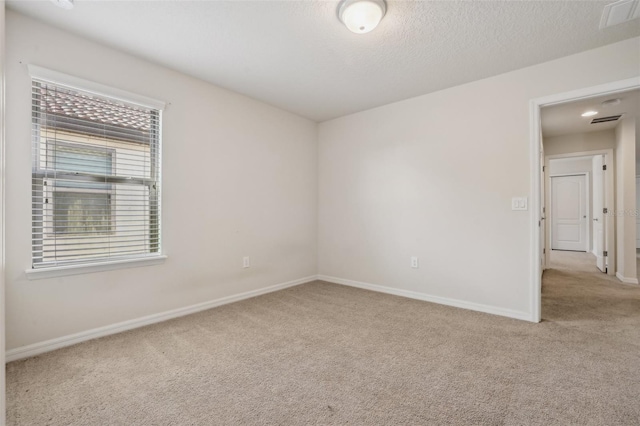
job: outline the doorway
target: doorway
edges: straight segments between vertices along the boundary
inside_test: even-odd
[[[547,217],[550,225],[542,245],[549,248],[545,255],[545,264],[559,263],[568,256],[558,256],[558,251],[569,251],[585,253],[581,257],[581,262],[590,264],[601,272],[613,274],[613,270],[608,267],[609,262],[613,262],[615,255],[614,241],[615,231],[615,218],[607,214],[606,206],[614,204],[614,168],[612,162],[613,150],[608,150],[545,156],[545,163],[547,170],[543,192],[547,194],[542,203],[550,208]],[[547,138],[547,147],[550,152],[558,152],[558,145],[566,142],[566,136]],[[608,144],[607,137],[613,139],[613,134],[597,133],[591,136],[602,139],[600,143]]]
[[[640,176],[636,176],[636,202],[637,206],[636,211],[636,241],[637,257],[640,257],[640,199]],[[637,168],[640,162],[640,160],[637,164]],[[636,173],[640,172],[636,169]],[[637,152],[636,155],[640,155]]]
[[[627,183],[626,173],[629,165],[619,160],[626,158],[618,145],[620,139],[616,129],[616,139],[608,146],[599,145],[593,137],[580,137],[579,134],[592,133],[602,130],[609,130],[617,125],[613,122],[623,117],[639,116],[639,111],[625,112],[618,114],[607,108],[621,104],[619,95],[635,91],[640,95],[640,78],[634,78],[532,100],[530,122],[531,137],[530,141],[532,209],[531,220],[531,305],[532,321],[541,321],[542,275],[544,268],[551,265],[551,245],[550,236],[553,225],[546,221],[548,215],[553,213],[546,208],[551,206],[547,198],[551,192],[549,174],[549,161],[555,158],[565,158],[583,155],[599,156],[603,159],[604,185],[601,192],[604,206],[600,216],[592,210],[591,220],[597,224],[590,224],[592,235],[591,249],[596,253],[601,252],[602,256],[595,256],[598,266],[603,266],[609,277],[614,275],[624,282],[617,271],[628,257],[625,231],[631,230],[630,220],[616,220],[616,216],[620,211],[614,197],[621,178],[614,175],[613,164],[622,164],[619,171]],[[602,106],[603,112],[586,110],[580,114],[577,120],[558,119],[555,124],[562,126],[578,126],[564,133],[573,137],[567,138],[560,148],[556,147],[556,151],[548,150],[545,143],[552,137],[544,134],[543,110],[549,110],[553,106],[581,109],[588,103]],[[623,245],[618,244],[625,256],[624,260],[617,261],[616,236],[625,236],[625,241]],[[636,234],[635,230],[636,222],[634,217],[631,241],[635,261]],[[635,170],[632,182],[624,193],[626,198],[630,186],[633,185],[634,203],[635,210]],[[590,127],[588,131],[580,131],[579,126],[605,124],[605,126]],[[598,243],[600,234],[604,234],[601,251]],[[633,280],[637,283],[634,260]],[[626,227],[616,226],[618,221]],[[588,116],[597,116],[591,120]]]

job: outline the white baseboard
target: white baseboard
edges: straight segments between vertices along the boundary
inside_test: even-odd
[[[522,320],[533,322],[537,322],[530,313],[518,311],[486,305],[465,301],[426,294],[412,291],[393,288],[340,278],[323,275],[319,275],[317,279],[333,283],[389,294],[450,306],[502,316]]]
[[[639,283],[638,279],[636,278],[631,278],[625,277],[618,272],[616,272],[616,277],[621,281],[626,284],[634,284],[638,285]]]
[[[318,276],[307,277],[267,287],[217,299],[193,305],[118,323],[81,332],[8,350],[6,354],[6,362],[27,358],[68,346],[94,339],[153,324],[235,302],[288,288],[316,280]]]
[[[90,340],[153,324],[220,306],[288,288],[316,280],[320,280],[343,285],[435,303],[527,321],[536,322],[529,313],[454,299],[447,298],[416,292],[323,275],[317,275],[299,279],[247,292],[168,311],[118,323],[81,332],[8,350],[6,354],[6,362],[9,362],[30,357]],[[623,282],[638,284],[637,279],[633,282],[626,281],[619,276]]]

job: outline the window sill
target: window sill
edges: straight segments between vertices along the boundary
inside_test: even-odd
[[[120,269],[155,265],[164,263],[167,258],[165,255],[159,255],[157,256],[132,259],[120,260],[92,263],[77,265],[71,265],[45,268],[35,269],[29,269],[25,271],[26,275],[29,280],[33,280],[50,278],[73,275],[92,273]]]

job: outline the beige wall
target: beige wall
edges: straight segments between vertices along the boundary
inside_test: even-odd
[[[384,286],[466,306],[515,316],[531,318],[530,216],[538,212],[511,211],[511,197],[528,196],[530,201],[529,104],[531,99],[638,76],[640,68],[640,38],[635,38],[601,48],[322,123],[319,130],[319,273],[331,277]],[[420,257],[420,269],[410,268],[410,256]]]
[[[9,349],[62,336],[311,276],[316,275],[317,195],[317,127],[315,123],[251,99],[66,33],[9,11],[7,15],[7,159],[7,235],[7,345]],[[163,151],[162,234],[164,251],[168,256],[166,264],[34,281],[26,280],[25,273],[31,262],[31,87],[26,64],[33,64],[168,102],[163,116]],[[252,267],[246,270],[241,267],[243,256],[251,256]]]
[[[615,129],[616,145],[615,151],[616,163],[616,222],[617,274],[620,279],[627,281],[633,281],[637,279],[636,266],[636,213],[635,162],[636,128],[635,118],[623,118]]]
[[[612,129],[602,131],[573,134],[544,138],[544,155],[554,155],[597,150],[611,149],[615,149],[615,131]]]

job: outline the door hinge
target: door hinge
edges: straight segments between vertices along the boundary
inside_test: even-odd
[[[603,165],[602,168],[603,171],[606,171],[607,169],[607,165]]]
[[[608,251],[603,251],[603,256],[606,257],[608,256]]]
[[[542,166],[542,171],[544,174],[545,170],[545,166]]]
[[[543,254],[546,254],[546,248],[543,248]]]
[[[546,207],[543,207],[542,210],[543,213],[547,212],[546,211]]]
[[[608,208],[603,208],[603,213],[606,214],[608,213]]]

